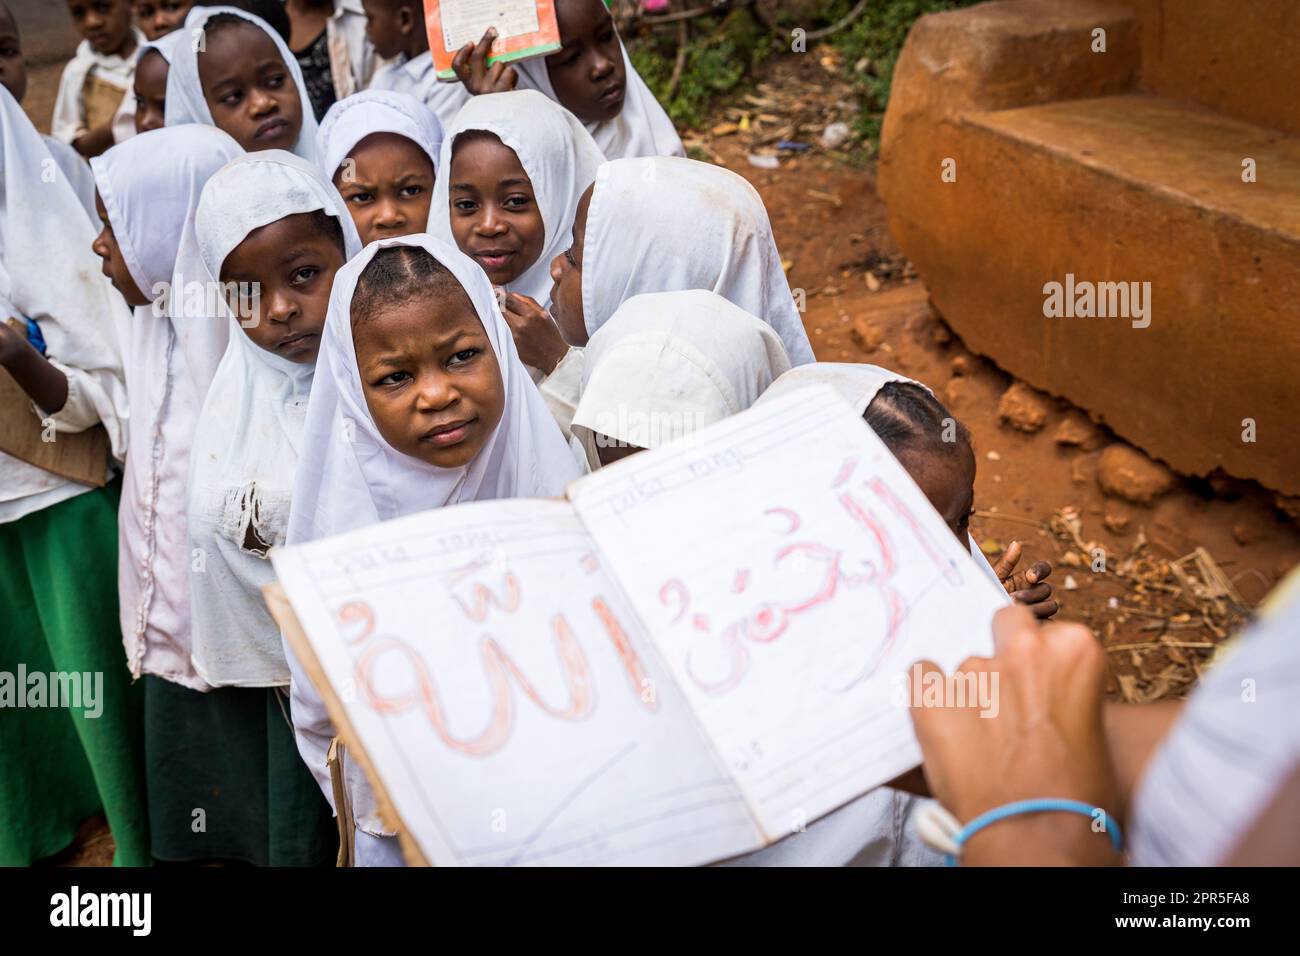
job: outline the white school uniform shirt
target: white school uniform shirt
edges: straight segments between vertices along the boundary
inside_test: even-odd
[[[432,236],[422,234],[373,242],[336,274],[306,422],[292,498],[287,539],[289,545],[312,541],[386,520],[463,502],[518,497],[556,497],[580,474],[579,467],[517,355],[510,329],[502,316],[489,280],[477,263]],[[465,290],[480,319],[496,355],[503,381],[504,405],[501,421],[479,454],[461,469],[439,469],[398,452],[384,440],[368,410],[358,371],[351,324],[351,303],[359,278],[377,252],[397,245],[424,249],[449,270]],[[289,647],[285,648],[291,672],[291,709],[299,750],[332,807],[334,799],[325,757],[335,731],[323,704]],[[360,769],[350,760],[346,765],[346,788],[358,829],[358,854],[364,858],[369,845],[362,835],[393,838],[380,819],[373,792]]]
[[[37,408],[36,412],[59,432],[77,433],[102,423],[108,432],[113,456],[122,460],[126,449],[128,405],[119,339],[130,318],[126,304],[101,273],[99,260],[91,248],[97,233],[73,187],[42,138],[8,90],[0,87],[0,272],[0,320],[25,317],[37,320],[46,343],[48,360],[67,377],[68,395],[64,407],[52,416]],[[93,489],[0,452],[0,523],[13,521]]]
[[[190,460],[188,522],[190,552],[204,559],[190,564],[192,662],[196,673],[213,686],[268,687],[289,685],[289,676],[280,633],[263,600],[261,587],[276,580],[265,551],[284,543],[291,494],[315,364],[295,363],[256,346],[229,312],[222,318],[230,328],[228,345],[202,407]],[[195,218],[196,237],[209,282],[219,281],[223,262],[252,231],[289,216],[322,210],[339,221],[348,258],[360,251],[360,240],[337,192],[312,165],[285,151],[271,150],[241,155],[212,176],[204,187]],[[250,529],[266,547],[256,552],[245,547]]]
[[[200,691],[209,688],[191,666],[189,582],[190,555],[186,524],[188,462],[204,388],[187,357],[226,338],[212,333],[224,316],[209,306],[216,294],[186,294],[185,283],[201,281],[186,249],[195,248],[193,218],[204,182],[219,168],[242,152],[232,138],[214,127],[193,125],[144,133],[91,161],[97,184],[129,273],[144,294],[160,296],[150,305],[137,308],[123,344],[127,386],[132,400],[127,457],[119,514],[119,574],[121,623],[128,664],[134,677],[149,673]]]
[[[430,212],[429,233],[453,245],[450,186],[452,157],[456,136],[471,130],[484,130],[497,136],[503,144],[515,152],[532,185],[544,227],[543,247],[536,261],[505,289],[530,297],[544,307],[548,306],[552,281],[549,268],[553,259],[570,246],[574,215],[581,196],[594,180],[604,158],[590,135],[576,117],[537,91],[522,90],[473,96],[445,131]]]
[[[214,6],[196,6],[188,13],[183,29],[183,41],[178,41],[173,48],[167,82],[165,106],[165,124],[169,127],[188,124],[213,125],[213,117],[205,98],[198,70],[199,49],[205,25],[211,18],[220,14],[233,15],[254,24],[272,39],[299,94],[301,106],[302,123],[297,141],[292,151],[309,162],[314,161],[314,149],[317,127],[313,108],[308,95],[299,63],[280,34],[259,17],[234,7]]]
[[[333,104],[322,119],[317,135],[316,160],[320,172],[330,181],[349,155],[363,139],[378,133],[392,133],[409,139],[426,153],[436,174],[444,131],[437,117],[423,102],[408,94],[373,89],[359,92]]]
[[[409,94],[425,103],[438,117],[444,127],[448,126],[471,96],[460,81],[444,82],[438,79],[431,52],[426,51],[411,59],[403,57],[375,70],[370,85],[371,89],[392,91]]]
[[[596,449],[601,436],[643,448],[658,448],[751,407],[763,392],[791,366],[783,345],[772,328],[715,293],[695,290],[637,295],[626,301],[586,346],[582,394],[573,419],[573,433],[582,443],[592,470],[601,467]]]
[[[623,108],[618,116],[610,120],[587,124],[587,128],[607,159],[653,156],[685,156],[685,149],[671,120],[635,69],[620,38],[620,46],[624,63],[626,88]],[[534,89],[559,102],[551,83],[545,57],[536,57],[512,63],[518,72],[520,88]]]
[[[137,56],[136,51],[127,57],[100,54],[87,40],[82,40],[62,73],[51,122],[51,136],[69,144],[88,131],[82,95],[85,82],[91,74],[123,90],[123,97],[111,124],[115,143],[121,143],[135,135],[134,117],[135,101],[133,90],[134,73]],[[137,50],[145,41],[144,35],[133,27]]]
[[[1182,715],[1152,758],[1137,787],[1128,835],[1131,864],[1143,866],[1223,866],[1300,764],[1300,713],[1295,705],[1300,693],[1300,575],[1293,573],[1266,599],[1257,622],[1244,634],[1218,649],[1214,664],[1187,701]]]

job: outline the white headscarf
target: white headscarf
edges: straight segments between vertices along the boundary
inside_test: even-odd
[[[583,390],[573,422],[574,433],[584,442],[592,468],[599,467],[594,436],[601,435],[643,448],[656,448],[749,408],[777,377],[791,369],[785,350],[774,329],[713,292],[694,290],[637,295],[621,305],[612,319],[593,335],[585,351]]]
[[[626,76],[626,90],[623,107],[618,117],[585,125],[606,158],[612,160],[630,157],[663,156],[685,156],[685,150],[671,120],[635,69],[620,38],[619,42]],[[518,72],[520,88],[537,90],[552,100],[559,102],[550,80],[545,56],[512,63]]]
[[[140,45],[135,59],[137,64],[147,50],[156,50],[170,66],[173,61],[176,50],[188,40],[191,35],[183,26],[155,40],[144,41]]]
[[[793,390],[810,386],[830,386],[853,407],[858,414],[863,415],[873,400],[887,384],[895,382],[915,385],[933,394],[932,390],[923,383],[879,366],[854,363],[823,363],[819,362],[790,370],[780,377],[758,400],[758,404],[789,394]],[[1002,588],[1002,582],[998,580],[990,564],[972,536],[968,534],[968,547],[977,564]]]
[[[393,518],[463,502],[514,497],[561,496],[567,483],[579,476],[579,467],[520,360],[487,276],[473,260],[427,234],[375,241],[336,274],[294,485],[287,538],[289,545],[314,540]],[[476,310],[495,352],[503,379],[504,411],[495,432],[472,462],[458,469],[439,469],[396,451],[381,437],[363,395],[352,336],[351,305],[358,279],[380,249],[407,245],[428,251],[456,277]],[[291,711],[300,752],[330,804],[335,804],[325,758],[334,730],[322,701],[287,645],[285,655],[291,671]],[[346,784],[358,828],[373,836],[392,835],[384,828],[371,787],[353,760],[347,765]]]
[[[198,40],[210,18],[222,14],[233,15],[252,23],[265,32],[273,41],[296,87],[301,101],[302,125],[293,152],[309,161],[313,160],[317,126],[313,109],[299,64],[281,36],[261,18],[237,8],[221,6],[195,6],[187,16],[184,27],[174,32],[183,36],[186,42],[177,41],[173,46],[167,85],[165,112],[165,125],[202,124],[213,125],[214,121],[203,91],[198,68]]]
[[[452,244],[450,197],[451,159],[456,136],[469,130],[484,130],[497,136],[503,144],[514,151],[531,182],[545,229],[544,246],[537,260],[507,289],[531,297],[546,306],[551,288],[550,266],[552,259],[570,246],[573,219],[579,199],[595,179],[604,157],[577,117],[540,93],[529,89],[473,97],[456,116],[444,139],[430,215],[430,233]]]
[[[283,545],[314,365],[295,363],[256,346],[229,312],[230,340],[200,413],[190,465],[188,523],[191,552],[205,557],[201,569],[191,565],[192,658],[196,671],[212,686],[282,686],[290,682],[279,633],[259,590],[275,578],[266,556],[244,548],[250,528],[265,546]],[[339,221],[345,240],[345,257],[359,253],[360,240],[337,192],[311,164],[283,150],[270,150],[241,155],[214,175],[203,190],[195,221],[197,242],[210,281],[219,282],[223,262],[252,231],[289,216],[322,210]]]
[[[321,172],[330,181],[348,156],[362,140],[374,134],[389,133],[400,135],[412,141],[428,155],[436,173],[443,136],[442,126],[435,113],[419,100],[407,94],[383,90],[365,90],[341,100],[331,106],[321,122],[316,141],[316,159]]]
[[[488,278],[477,263],[432,236],[421,234],[373,242],[337,273],[309,406],[303,452],[295,482],[288,535],[289,544],[309,541],[400,516],[467,501],[517,497],[561,496],[567,483],[579,476],[578,466],[536,388],[518,359],[510,329],[502,316]],[[395,450],[382,438],[363,396],[352,335],[351,302],[359,278],[378,250],[396,246],[423,248],[448,269],[466,291],[494,348],[502,374],[505,405],[499,426],[478,455],[462,469],[438,469]]]
[[[896,372],[878,366],[866,364],[818,362],[792,369],[780,377],[759,399],[759,403],[784,396],[799,388],[820,385],[830,386],[860,415],[864,414],[872,401],[883,387],[892,382],[914,384],[933,394],[932,390],[922,383]]]
[[[755,189],[738,174],[710,164],[674,157],[614,160],[601,166],[587,215],[582,268],[582,298],[586,330],[593,335],[627,299],[642,293],[703,289],[713,291],[772,326],[781,337],[793,366],[814,362],[814,356],[788,284],[763,202]]]
[[[82,390],[108,432],[114,457],[121,458],[125,455],[128,406],[119,336],[125,331],[131,315],[124,302],[101,272],[100,260],[91,247],[98,232],[87,217],[78,195],[21,107],[5,89],[0,87],[0,302],[37,321],[45,340],[49,359],[67,373],[74,369],[82,372],[69,379],[69,387]]]
[[[203,296],[185,295],[183,282],[202,283],[197,268],[181,261],[186,247],[195,247],[193,218],[204,184],[217,169],[243,152],[231,137],[212,126],[192,125],[143,133],[91,160],[97,186],[131,277],[146,296],[159,299],[136,310],[123,346],[131,409],[127,462],[119,511],[119,575],[122,631],[132,674],[150,673],[201,691],[208,686],[194,671],[190,660],[189,553],[186,518],[188,464],[200,407],[209,379],[202,379],[194,366],[215,368],[226,338],[225,316],[206,307]]]

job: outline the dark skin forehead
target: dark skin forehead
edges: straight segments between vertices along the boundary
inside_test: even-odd
[[[273,39],[253,23],[224,25],[208,42],[208,50],[198,56],[199,73],[205,90],[216,92],[224,85],[238,84],[272,66],[288,69]],[[212,44],[221,44],[221,55],[213,55]],[[239,50],[239,56],[224,55],[231,48]]]
[[[438,308],[413,300],[400,307],[387,307],[374,316],[365,316],[353,322],[354,343],[359,364],[376,369],[390,360],[394,362],[431,357],[453,346],[460,339],[470,337],[482,338],[487,334],[468,296],[458,284],[443,281],[439,285]]]
[[[965,526],[974,504],[974,482],[976,469],[973,451],[968,443],[964,442],[955,446],[950,452],[920,451],[904,450],[897,455],[898,459],[965,549],[969,544],[959,529]]]

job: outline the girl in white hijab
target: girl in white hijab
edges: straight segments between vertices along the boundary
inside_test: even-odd
[[[126,477],[119,519],[123,635],[131,674],[143,676],[145,763],[153,857],[165,861],[225,860],[302,865],[329,862],[329,814],[314,791],[295,786],[279,770],[294,766],[288,735],[271,729],[285,722],[280,702],[227,688],[211,689],[192,664],[190,568],[209,560],[205,552],[192,553],[187,532],[187,475],[200,407],[229,332],[221,291],[211,287],[198,248],[194,220],[203,185],[222,166],[242,153],[232,138],[211,126],[188,125],[141,134],[92,162],[104,210],[105,230],[95,244],[117,285],[137,308],[126,352],[127,381],[132,403]],[[296,821],[288,836],[276,828],[279,820]],[[193,827],[195,807],[204,809],[204,827]]]
[[[783,345],[772,328],[715,293],[695,290],[637,295],[622,304],[611,319],[591,339],[586,349],[582,394],[573,421],[573,434],[582,442],[593,470],[641,449],[656,448],[749,408],[790,365]]]
[[[794,367],[815,361],[783,269],[764,204],[755,189],[738,174],[709,164],[673,157],[607,161],[580,201],[574,220],[572,246],[552,262],[553,287],[550,312],[563,339],[557,346],[542,339],[555,337],[543,323],[535,323],[536,341],[526,350],[528,355],[564,356],[538,366],[548,375],[540,387],[562,428],[571,420],[582,381],[582,347],[627,299],[642,293],[702,289],[714,292],[771,326],[780,337]]]
[[[229,328],[229,342],[199,416],[189,472],[188,529],[190,554],[191,660],[196,672],[215,689],[180,715],[199,737],[219,735],[229,773],[194,767],[191,772],[209,786],[238,791],[237,803],[229,804],[233,819],[219,843],[198,837],[181,847],[178,833],[170,853],[188,859],[207,853],[268,864],[328,864],[338,851],[329,807],[297,753],[288,708],[288,673],[278,629],[263,603],[260,588],[275,578],[265,552],[283,542],[311,380],[334,273],[361,246],[336,192],[311,165],[286,151],[270,150],[239,156],[210,178],[203,191],[195,218],[195,232],[207,284],[224,283],[230,305],[237,302],[232,289],[255,284],[260,291],[258,313],[237,317],[228,307],[220,318]]]
[[[134,125],[136,134],[162,128],[165,124],[165,105],[168,75],[177,47],[189,43],[189,34],[182,28],[141,45],[136,58],[136,67],[133,80],[134,106]]]
[[[191,9],[182,32],[185,39],[174,45],[166,92],[166,125],[200,124],[213,125],[229,133],[244,150],[287,149],[312,162],[317,126],[299,65],[282,37],[261,18],[234,7],[204,6]]]
[[[289,684],[278,630],[262,599],[260,588],[275,578],[265,557],[269,548],[284,543],[290,500],[320,338],[334,272],[362,247],[336,191],[305,161],[279,150],[241,155],[207,181],[196,214],[196,237],[209,282],[255,281],[261,292],[257,331],[228,311],[229,342],[201,411],[191,459],[188,520],[190,545],[207,556],[201,569],[191,567],[192,659],[198,673],[212,686],[279,687]],[[270,239],[299,254],[284,263],[272,258],[253,279],[222,273],[253,232],[296,216]],[[275,352],[288,336],[299,336]],[[318,304],[319,314],[306,314]]]
[[[333,104],[323,119],[317,136],[316,157],[321,172],[340,192],[364,245],[378,239],[423,232],[427,228],[443,131],[436,115],[424,104],[408,94],[368,89]]]
[[[488,271],[495,285],[508,292],[528,297],[544,306],[549,303],[551,261],[569,245],[576,204],[593,181],[604,158],[590,135],[574,115],[535,90],[522,90],[476,96],[461,109],[444,137],[429,224],[429,233],[454,244],[489,270],[479,250],[516,245],[522,231],[513,224],[522,217],[530,217],[522,247],[505,269]],[[457,164],[458,139],[479,131],[497,140],[488,146],[504,155],[503,169],[523,172],[528,185],[516,184],[503,190],[487,164]]]
[[[607,159],[653,156],[685,156],[685,151],[673,123],[635,69],[605,4],[598,0],[566,0],[555,5],[564,49],[547,57],[524,60],[515,64],[520,88],[537,90],[584,119],[589,132]],[[613,116],[594,118],[605,111],[601,98],[614,83],[622,81],[621,108]],[[609,66],[591,68],[590,62],[597,59]]]
[[[122,485],[109,461],[125,455],[128,410],[119,337],[129,319],[128,308],[103,275],[91,246],[96,232],[71,184],[61,174],[43,140],[7,88],[0,87],[0,389],[0,659],[0,672],[95,674],[103,684],[86,707],[13,707],[12,695],[5,703],[0,761],[0,866],[25,866],[64,850],[87,815],[102,806],[115,841],[115,865],[150,864],[138,716],[141,696],[123,667],[117,618],[117,506]],[[90,464],[102,488],[67,477],[66,462],[32,450],[68,451],[101,427],[108,437]],[[18,695],[29,689],[19,677]]]
[[[580,470],[521,363],[489,282],[480,267],[451,246],[426,234],[374,242],[336,274],[293,492],[287,539],[292,546],[381,521],[462,502],[515,497],[557,497]],[[322,703],[290,652],[292,714],[301,754],[329,800],[334,796],[326,757],[334,731]],[[348,763],[343,770],[349,807],[336,807],[342,819],[355,818],[357,863],[400,862],[393,834],[382,825],[372,793],[362,774]],[[392,352],[389,337],[428,338],[398,363],[372,367],[376,354]],[[453,385],[442,369],[450,362],[459,367]],[[454,345],[436,344],[451,331],[460,333]]]

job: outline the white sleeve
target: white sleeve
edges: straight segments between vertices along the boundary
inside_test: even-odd
[[[82,93],[90,64],[80,55],[80,51],[65,67],[61,77],[51,121],[51,135],[60,141],[70,144],[86,131]]]
[[[571,347],[552,372],[539,383],[539,390],[546,405],[559,426],[566,440],[572,437],[572,424],[581,395],[584,361],[582,348]]]

